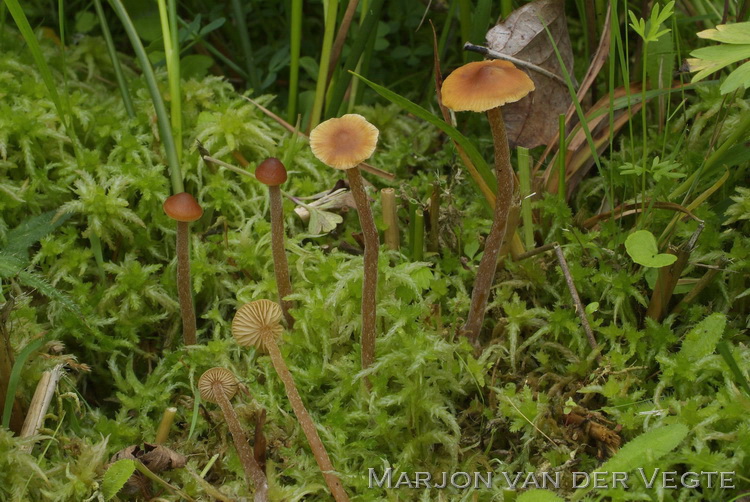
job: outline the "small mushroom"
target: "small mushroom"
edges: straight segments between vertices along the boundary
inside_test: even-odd
[[[510,152],[501,109],[502,105],[520,100],[534,89],[534,83],[524,72],[516,68],[512,63],[501,60],[491,60],[469,63],[455,70],[444,80],[441,90],[443,105],[455,111],[464,111],[487,112],[492,133],[495,155],[494,162],[498,186],[498,190],[492,226],[485,242],[484,254],[477,270],[477,275],[472,293],[471,307],[463,331],[471,340],[476,341],[483,323],[485,311],[495,274],[500,249],[506,229],[511,206],[518,197],[514,184],[514,176],[510,161]]]
[[[349,499],[338,476],[334,472],[334,468],[318,433],[314,423],[303,403],[294,381],[293,377],[284,360],[276,340],[284,332],[280,321],[283,314],[279,305],[273,301],[261,299],[243,305],[236,313],[232,323],[232,333],[238,344],[242,346],[253,346],[269,354],[273,365],[283,383],[292,408],[309,443],[315,459],[334,498],[338,502],[348,501]]]
[[[292,329],[294,325],[294,320],[289,311],[294,306],[293,302],[283,299],[293,293],[289,275],[287,260],[284,247],[284,226],[281,191],[279,186],[287,180],[287,172],[282,162],[276,158],[267,158],[256,168],[255,175],[258,181],[268,186],[270,203],[272,242],[272,252],[274,264],[274,269],[281,308],[288,328]]]
[[[266,476],[256,460],[230,401],[238,389],[238,383],[231,371],[220,367],[214,367],[203,373],[199,379],[198,386],[201,398],[205,401],[219,404],[233,439],[247,478],[252,481],[255,486],[255,502],[264,502],[268,500],[268,486]]]
[[[178,295],[183,326],[183,337],[185,345],[193,345],[197,343],[196,330],[196,320],[193,303],[190,275],[189,223],[197,220],[202,216],[203,210],[195,198],[187,192],[183,192],[171,196],[164,201],[163,208],[167,216],[177,221],[176,245],[177,259],[177,277]]]
[[[364,270],[362,300],[362,333],[361,338],[362,350],[361,359],[363,369],[369,367],[374,361],[376,325],[376,303],[379,237],[358,165],[371,156],[375,149],[379,134],[378,129],[359,114],[348,114],[338,118],[330,119],[318,125],[310,134],[310,144],[312,152],[321,162],[336,169],[345,170],[357,208],[364,239]]]

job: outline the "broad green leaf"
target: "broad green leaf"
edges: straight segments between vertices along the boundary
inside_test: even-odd
[[[713,29],[708,29],[697,33],[698,37],[712,40],[718,42],[732,44],[750,44],[750,22],[737,23],[717,26]]]
[[[720,45],[701,48],[691,52],[691,56],[696,59],[688,59],[688,63],[691,71],[698,71],[693,77],[691,82],[696,82],[704,78],[714,72],[726,66],[750,57],[750,44],[743,44],[741,45]]]
[[[413,114],[437,127],[463,148],[484,180],[495,194],[497,190],[497,183],[489,167],[472,142],[451,125],[427,110],[405,98],[386,88],[370,81],[356,73],[352,72],[352,74],[361,80],[382,96],[401,107],[406,111]]]
[[[713,353],[723,334],[726,326],[726,318],[724,314],[720,313],[714,313],[702,321],[687,333],[677,357],[682,365],[691,365],[697,362],[704,357]]]
[[[672,424],[650,430],[633,439],[624,446],[608,461],[595,470],[599,472],[629,472],[644,465],[644,460],[656,461],[663,457],[676,448],[688,434],[688,427],[683,424]]]
[[[750,62],[746,62],[731,73],[722,84],[720,88],[721,94],[727,94],[733,92],[741,87],[750,88]]]
[[[135,461],[131,459],[120,459],[109,466],[104,475],[101,486],[102,495],[106,500],[110,500],[115,497],[136,469]]]
[[[524,492],[516,498],[516,502],[564,502],[564,500],[551,491],[540,489],[533,489]]]
[[[653,234],[646,230],[639,230],[629,235],[625,243],[627,253],[635,263],[648,267],[659,268],[670,265],[676,261],[677,257],[671,254],[659,253],[656,240]]]

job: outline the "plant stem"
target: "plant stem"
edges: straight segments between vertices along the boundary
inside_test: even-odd
[[[386,226],[384,234],[386,246],[392,250],[399,250],[399,233],[396,207],[395,190],[392,188],[385,188],[381,190],[381,200],[383,220]]]
[[[176,250],[178,263],[177,264],[177,279],[178,295],[183,326],[183,337],[185,345],[193,345],[197,343],[196,330],[196,320],[193,303],[190,276],[189,223],[177,221],[177,231]]]
[[[415,210],[414,229],[414,239],[411,251],[411,257],[413,261],[420,261],[423,259],[424,243],[424,212],[420,209]]]
[[[558,135],[559,139],[558,158],[558,196],[562,203],[566,203],[567,198],[566,195],[566,160],[567,155],[566,138],[566,126],[565,115],[561,114],[559,117],[559,131]]]
[[[237,31],[239,38],[245,64],[245,68],[251,82],[249,82],[256,94],[260,92],[260,81],[258,74],[255,70],[253,53],[247,28],[246,18],[246,14],[243,7],[243,3],[239,0],[231,0],[232,13],[235,18]]]
[[[133,105],[116,50],[101,4],[101,0],[94,0],[95,11],[96,10],[103,36],[105,40],[107,48],[121,95],[125,109],[131,119],[135,117],[135,113]]]
[[[156,113],[159,132],[167,157],[173,194],[184,192],[184,188],[180,164],[178,160],[174,140],[171,133],[169,118],[157,84],[155,75],[141,40],[121,0],[110,0],[131,42],[143,72]]]
[[[163,414],[162,419],[158,427],[154,442],[157,444],[161,444],[165,442],[169,435],[169,431],[174,421],[175,415],[178,409],[174,407],[169,407],[165,409]]]
[[[309,126],[310,131],[319,124],[322,113],[327,86],[327,77],[333,40],[337,15],[338,0],[327,0],[327,8],[322,51],[320,61],[314,101]]]
[[[378,254],[379,240],[377,230],[359,169],[355,167],[346,171],[351,191],[356,203],[359,218],[363,233],[365,249],[364,254],[364,271],[362,297],[362,351],[361,360],[363,369],[368,368],[374,361],[376,329],[376,299],[378,272]],[[366,379],[366,386],[370,381]]]
[[[170,91],[170,106],[171,130],[176,149],[176,153],[178,161],[182,158],[182,131],[180,101],[179,49],[175,43],[176,35],[172,30],[177,28],[171,26],[177,22],[171,23],[172,11],[176,9],[175,0],[169,0],[169,9],[165,0],[158,0],[158,5],[162,34]]]
[[[283,383],[292,408],[307,439],[317,463],[334,498],[338,502],[350,501],[344,489],[339,478],[334,472],[334,468],[312,420],[304,405],[297,389],[292,375],[285,362],[275,339],[269,336],[265,343],[265,347],[268,351],[273,365]],[[346,170],[349,172],[355,169]]]
[[[302,10],[303,4],[302,0],[292,0],[291,5],[291,21],[290,44],[290,55],[291,59],[290,66],[289,94],[288,103],[287,121],[291,123],[296,123],[297,119],[298,88],[299,82],[299,67],[301,44],[302,22]]]
[[[526,248],[530,250],[535,246],[533,231],[533,221],[530,194],[531,196],[531,166],[529,152],[527,148],[521,147],[517,148],[518,167],[520,186],[522,196],[521,207],[523,226],[524,243]]]
[[[433,191],[430,198],[430,230],[429,251],[437,253],[439,250],[439,239],[440,227],[439,223],[440,207],[440,183],[437,181],[433,183]]]
[[[284,243],[284,227],[283,212],[281,192],[279,186],[269,186],[269,191],[272,234],[272,251],[274,263],[274,269],[277,285],[279,297],[279,302],[288,328],[292,329],[294,325],[294,320],[289,311],[295,304],[291,301],[283,299],[292,294],[292,288],[288,268],[288,264],[285,252]]]
[[[505,232],[509,213],[514,192],[514,182],[512,169],[510,163],[510,153],[501,108],[497,107],[487,111],[493,138],[495,158],[495,167],[498,188],[493,221],[491,229],[485,241],[484,253],[477,270],[477,276],[472,293],[471,306],[467,320],[463,327],[464,334],[472,341],[476,341],[483,323],[485,311],[494,277],[501,245]]]
[[[222,411],[231,434],[246,475],[252,481],[255,486],[255,502],[264,502],[268,500],[267,492],[268,488],[267,480],[265,475],[256,461],[252,451],[249,446],[247,438],[240,424],[236,413],[229,400],[224,392],[224,385],[219,381],[213,383],[213,390],[216,401]]]

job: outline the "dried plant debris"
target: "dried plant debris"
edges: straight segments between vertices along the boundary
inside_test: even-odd
[[[145,443],[142,445],[135,445],[129,446],[115,453],[110,459],[110,464],[122,459],[128,459],[140,462],[151,471],[157,474],[164,471],[181,468],[186,465],[187,458],[179,453],[165,446],[149,443]],[[127,494],[135,494],[140,492],[145,497],[149,498],[151,491],[151,482],[142,474],[136,471],[128,480],[122,490]]]

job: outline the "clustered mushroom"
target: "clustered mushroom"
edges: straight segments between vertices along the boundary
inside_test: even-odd
[[[243,305],[236,313],[232,323],[232,333],[238,344],[242,346],[253,346],[260,351],[267,352],[276,371],[283,383],[292,408],[309,443],[315,459],[334,498],[338,502],[348,501],[349,499],[338,476],[334,473],[334,468],[318,433],[314,423],[303,403],[294,381],[293,377],[287,366],[277,343],[277,339],[282,335],[283,328],[280,322],[283,314],[279,305],[273,301],[261,299]]]
[[[516,68],[512,63],[501,60],[491,60],[469,63],[455,70],[444,81],[441,89],[443,105],[455,111],[464,111],[487,112],[493,138],[495,156],[494,160],[498,189],[492,226],[485,242],[484,253],[479,265],[473,290],[469,314],[462,330],[472,341],[476,341],[482,326],[490,289],[493,283],[500,249],[506,229],[511,206],[518,195],[514,186],[514,176],[510,161],[510,152],[501,109],[502,105],[520,100],[534,89],[534,83],[524,72]]]
[[[281,191],[279,186],[287,180],[287,171],[282,162],[276,158],[268,158],[258,165],[255,172],[255,179],[268,186],[270,203],[272,242],[272,250],[274,269],[281,308],[288,328],[292,329],[294,325],[294,320],[289,311],[293,306],[293,302],[284,299],[292,294],[292,290],[284,246],[284,226]]]
[[[372,155],[375,149],[379,134],[378,129],[359,114],[346,114],[339,118],[330,119],[318,125],[310,134],[310,144],[312,152],[320,161],[329,166],[346,172],[352,194],[355,201],[364,239],[364,267],[361,312],[362,312],[361,359],[363,370],[374,363],[376,324],[376,302],[379,240],[378,233],[358,166]]]
[[[230,401],[238,389],[238,381],[232,372],[225,368],[215,367],[204,372],[200,378],[198,385],[201,398],[206,401],[218,404],[222,411],[247,477],[255,486],[255,502],[264,502],[268,500],[267,492],[268,486],[266,477],[251,451],[246,437]]]
[[[194,310],[191,285],[190,274],[189,223],[197,220],[203,215],[203,210],[195,198],[187,192],[183,192],[171,196],[164,201],[163,209],[170,218],[177,221],[176,242],[177,264],[177,278],[178,296],[183,326],[183,337],[185,345],[193,345],[197,343],[196,328],[196,318]]]

